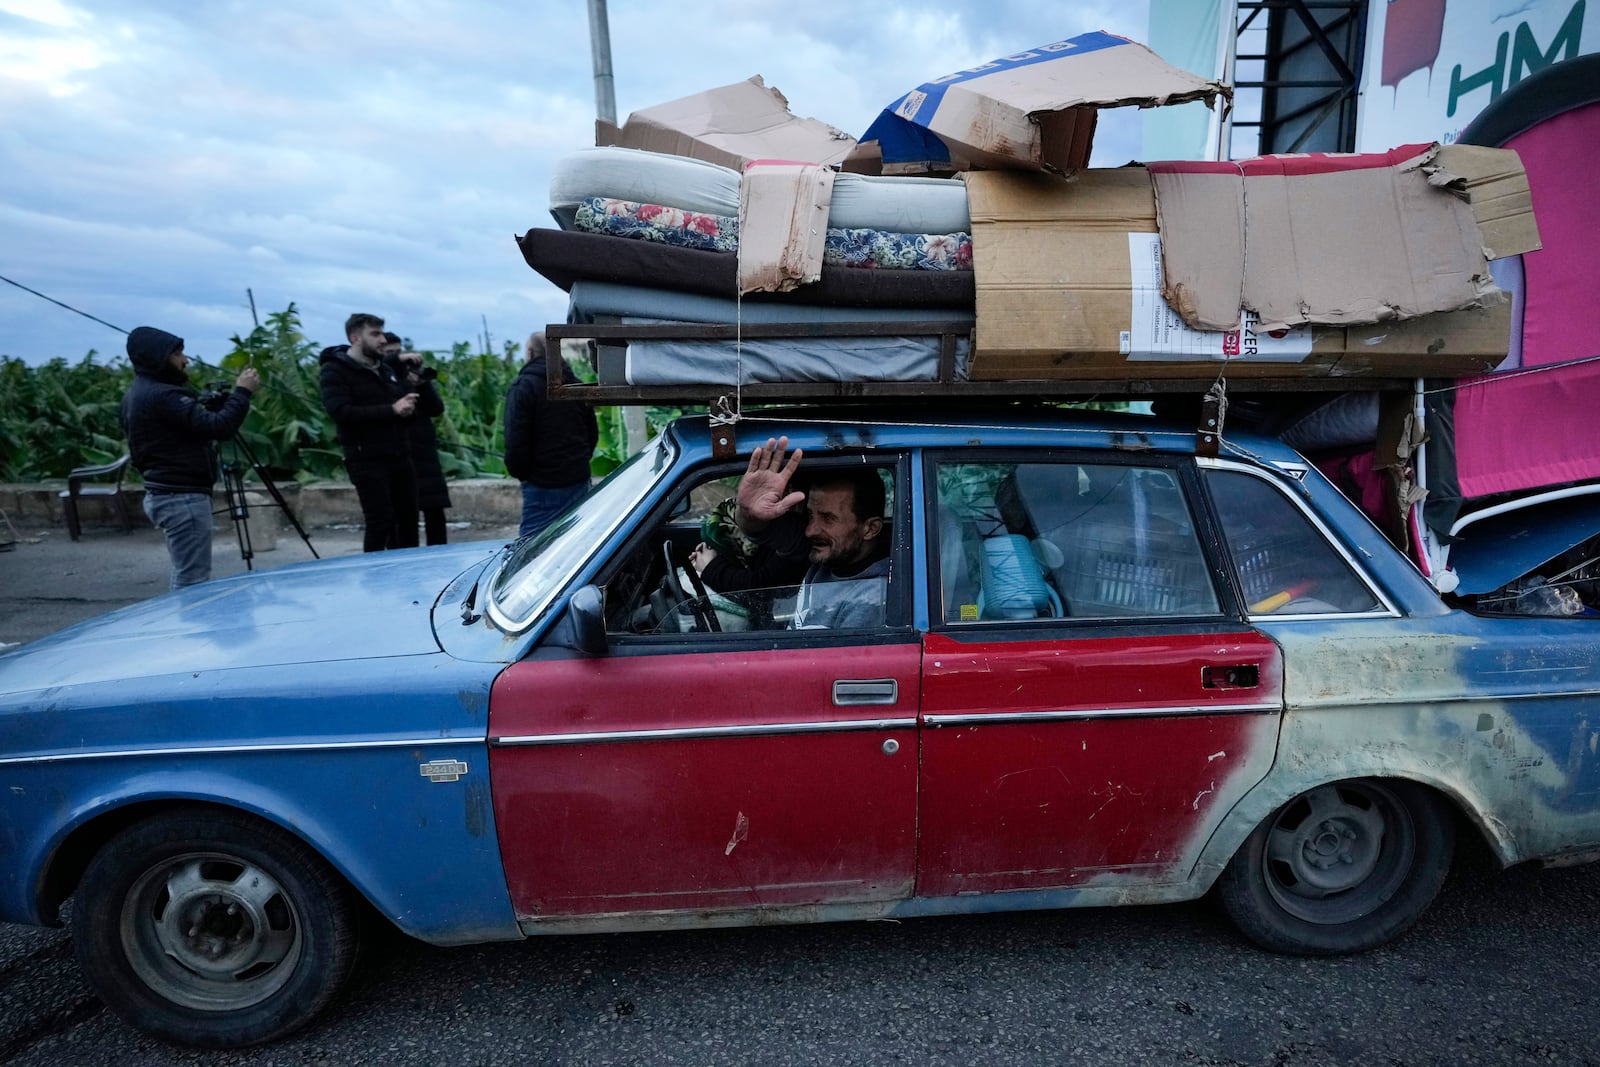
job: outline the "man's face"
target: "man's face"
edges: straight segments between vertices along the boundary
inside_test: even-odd
[[[169,357],[170,364],[182,375],[186,376],[189,360],[181,345],[173,351]]]
[[[811,562],[836,567],[854,564],[866,556],[869,542],[882,531],[882,518],[860,519],[855,515],[853,490],[848,486],[820,486],[810,490],[807,500],[809,515],[805,535],[810,547],[809,558]]]
[[[390,342],[385,339],[381,353],[384,359],[391,359],[400,355],[403,346],[398,342]]]
[[[374,359],[381,358],[386,341],[382,326],[376,325],[368,325],[350,336],[350,342],[352,349],[358,349],[362,354]]]

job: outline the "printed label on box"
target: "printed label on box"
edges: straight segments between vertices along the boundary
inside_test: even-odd
[[[1253,312],[1243,312],[1241,329],[1230,331],[1200,331],[1189,327],[1161,296],[1160,236],[1153,233],[1128,233],[1132,289],[1131,330],[1121,334],[1121,351],[1132,361],[1223,361],[1242,359],[1257,362],[1300,362],[1310,355],[1312,344],[1311,330],[1304,326],[1258,334],[1254,327],[1257,320]]]

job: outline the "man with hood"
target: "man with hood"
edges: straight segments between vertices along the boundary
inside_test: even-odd
[[[212,495],[220,470],[213,443],[233,438],[247,415],[252,395],[261,383],[257,370],[248,367],[239,375],[234,389],[214,411],[202,404],[187,378],[188,361],[182,338],[152,327],[140,326],[130,333],[125,347],[136,374],[120,405],[120,420],[129,444],[132,465],[142,474],[146,491],[142,507],[153,525],[163,532],[172,567],[170,587],[176,589],[206,581],[211,577],[213,520]]]
[[[348,344],[325,349],[320,355],[320,390],[323,403],[336,425],[349,477],[358,495],[364,522],[363,548],[367,552],[418,546],[418,510],[409,431],[415,416],[430,418],[443,413],[443,403],[429,380],[411,386],[382,360],[386,341],[382,318],[359,312],[348,317],[345,326]]]
[[[504,459],[508,473],[520,480],[523,500],[519,537],[539,532],[586,494],[590,486],[590,462],[598,441],[597,419],[591,406],[573,401],[553,400],[548,395],[549,374],[557,372],[566,383],[576,380],[566,362],[558,356],[555,371],[548,366],[546,339],[542,331],[528,337],[525,364],[509,388],[503,409]]]

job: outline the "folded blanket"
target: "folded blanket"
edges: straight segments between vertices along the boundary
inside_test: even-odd
[[[672,246],[720,252],[735,252],[738,245],[738,220],[731,217],[595,196],[580,203],[573,222],[577,231],[653,241]],[[970,234],[900,234],[863,228],[827,229],[823,261],[826,265],[862,268],[971,271],[972,251]]]
[[[965,233],[941,235],[900,234],[868,229],[841,229],[829,228],[826,235],[823,260],[824,264],[860,268],[960,271],[972,271],[972,249],[970,236]]]
[[[575,228],[580,231],[647,240],[682,247],[723,252],[736,252],[738,240],[738,222],[736,218],[686,211],[671,207],[596,197],[580,202],[575,217]]]

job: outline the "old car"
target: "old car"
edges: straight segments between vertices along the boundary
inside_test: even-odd
[[[986,411],[772,412],[736,424],[744,456],[720,447],[730,430],[701,417],[679,420],[543,534],[505,545],[467,544],[305,564],[189,588],[89,621],[0,656],[0,921],[54,925],[68,896],[76,955],[99,995],[128,1021],[168,1040],[212,1046],[266,1041],[309,1022],[339,993],[372,916],[437,946],[563,933],[870,919],[1192,900],[1213,891],[1246,938],[1271,951],[1312,955],[1360,951],[1396,938],[1423,914],[1450,867],[1458,832],[1478,836],[1500,862],[1575,862],[1600,856],[1600,630],[1591,618],[1491,616],[1454,608],[1306,460],[1273,439],[1227,434],[1217,456],[1197,455],[1195,430],[1150,419],[1014,407]],[[840,468],[870,471],[884,486],[882,624],[854,629],[797,626],[802,586],[701,589],[685,565],[734,495],[752,444],[781,433],[805,453],[796,478]]]

